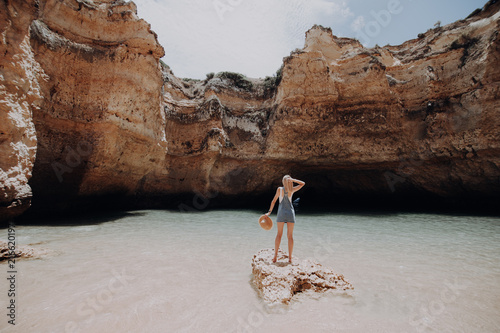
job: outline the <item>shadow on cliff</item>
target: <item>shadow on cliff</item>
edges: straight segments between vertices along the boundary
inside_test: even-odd
[[[128,196],[118,194],[101,196],[81,197],[58,196],[34,197],[33,206],[16,222],[25,225],[72,225],[105,223],[129,216],[141,216],[142,213],[133,211],[143,209],[166,209],[183,212],[202,212],[214,209],[242,209],[255,211],[257,215],[266,213],[275,194],[276,184],[270,184],[268,191],[255,193],[243,193],[236,195],[219,194],[210,198],[205,198],[199,194],[191,193]],[[333,213],[378,216],[384,216],[403,213],[427,213],[451,215],[488,216],[500,216],[500,211],[497,204],[500,198],[492,196],[486,197],[470,195],[466,196],[444,197],[411,188],[395,192],[379,192],[361,193],[334,186],[318,175],[311,177],[304,175],[305,187],[293,196],[300,199],[297,213],[318,214]],[[274,212],[278,211],[276,204]]]
[[[269,192],[256,195],[225,196],[221,195],[204,201],[197,197],[197,202],[193,203],[194,194],[151,197],[121,197],[117,198],[109,197],[105,199],[72,202],[72,206],[57,210],[33,207],[20,217],[16,219],[16,224],[20,225],[67,226],[92,225],[115,221],[127,217],[140,217],[146,215],[136,210],[143,209],[165,209],[189,213],[201,213],[212,210],[251,210],[258,216],[268,211],[274,192]],[[395,194],[389,195],[332,195],[328,196],[314,188],[310,188],[299,191],[295,197],[300,197],[300,203],[296,210],[298,215],[305,214],[311,215],[334,214],[358,215],[377,217],[384,217],[404,213],[415,213],[463,216],[500,216],[499,210],[491,198],[458,198],[454,200],[440,198],[436,197]],[[275,205],[274,214],[278,211]]]
[[[335,194],[331,192],[325,192],[313,186],[295,193],[294,198],[300,198],[300,202],[296,210],[297,214],[306,213],[310,215],[331,213],[376,216],[380,217],[403,213],[428,213],[448,215],[493,216],[500,216],[500,211],[497,204],[500,198],[484,197],[467,197],[445,198],[425,192],[419,193],[374,193],[370,194],[348,193]],[[254,211],[258,214],[262,214],[268,211],[271,202],[274,196],[274,190],[264,193],[233,196],[218,195],[217,197],[208,200],[200,207],[193,203],[194,194],[181,196],[162,197],[163,207],[154,207],[150,206],[147,208],[164,208],[187,212],[200,212],[213,209],[242,209]],[[278,212],[278,204],[275,204],[274,213]]]

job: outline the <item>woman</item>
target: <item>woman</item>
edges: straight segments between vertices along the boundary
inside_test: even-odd
[[[292,178],[288,175],[285,175],[282,180],[283,186],[278,188],[271,204],[269,212],[264,215],[269,216],[273,210],[276,201],[279,197],[279,205],[277,219],[278,230],[275,242],[275,255],[273,259],[274,264],[277,260],[277,256],[282,236],[285,222],[287,225],[288,247],[289,251],[289,262],[292,263],[293,239],[293,232],[295,220],[295,212],[292,203],[292,195],[299,190],[305,185],[305,182]],[[294,182],[299,185],[294,186]]]

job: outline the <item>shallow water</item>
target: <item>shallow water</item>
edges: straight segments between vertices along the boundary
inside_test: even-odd
[[[345,332],[500,332],[500,218],[400,213],[384,215],[324,214],[298,214],[294,235],[295,243],[294,254],[301,259],[312,258],[342,274],[355,286],[355,291],[300,295],[288,306],[269,307],[261,301],[251,282],[251,258],[260,249],[274,246],[275,228],[266,232],[257,225],[257,212],[232,210],[189,213],[166,211],[146,211],[132,212],[109,222],[94,224],[93,219],[84,225],[50,226],[17,226],[16,239],[21,245],[42,242],[39,246],[55,252],[42,259],[17,261],[17,304],[16,327],[9,325],[5,314],[1,316],[0,332]],[[2,278],[0,299],[5,310],[7,286]],[[7,230],[0,230],[0,239],[7,240]],[[7,276],[7,263],[1,263],[0,267]],[[286,237],[282,238],[282,249],[287,249]]]

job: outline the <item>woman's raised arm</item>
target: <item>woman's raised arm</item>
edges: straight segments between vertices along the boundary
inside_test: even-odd
[[[301,189],[305,184],[305,182],[297,179],[295,179],[291,178],[292,182],[299,184],[293,187],[293,191],[295,192]]]

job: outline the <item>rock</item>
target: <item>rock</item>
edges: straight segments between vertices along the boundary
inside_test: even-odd
[[[31,182],[35,196],[39,198],[34,208],[52,210],[67,209],[80,199],[90,200],[90,205],[109,205],[102,197],[125,197],[156,192],[158,186],[166,180],[168,171],[165,167],[166,148],[165,131],[165,117],[161,108],[162,75],[158,60],[164,53],[148,23],[137,17],[135,3],[122,1],[99,1],[49,0],[41,2],[37,14],[30,27],[30,44],[34,51],[36,60],[49,78],[43,85],[44,99],[40,109],[33,116],[38,138],[38,151]]]
[[[4,36],[0,40],[0,100],[0,222],[6,221],[22,213],[29,208],[32,196],[32,190],[28,183],[32,175],[32,170],[36,155],[37,141],[33,119],[33,113],[38,110],[43,100],[40,85],[44,78],[43,71],[35,59],[29,40],[29,26],[36,10],[32,3],[21,1],[8,2],[2,1],[0,5],[0,35]]]
[[[161,108],[162,75],[158,60],[164,53],[148,23],[137,17],[135,3],[118,0],[88,1],[77,0],[49,1],[21,0],[0,3],[0,50],[2,54],[0,67],[0,220],[9,219],[20,214],[30,206],[33,189],[36,210],[54,212],[71,209],[80,200],[92,206],[109,204],[103,197],[123,197],[159,192],[158,186],[165,183],[168,172],[165,168],[166,145],[165,136],[165,117]]]
[[[31,246],[36,244],[30,244],[27,246],[22,246],[16,245],[14,252],[14,258],[18,259],[19,258],[29,258],[36,259],[41,258],[49,254],[50,251],[42,248],[32,247]],[[8,248],[8,243],[0,240],[0,262],[6,260],[11,259],[12,255]]]
[[[352,285],[344,279],[343,275],[336,274],[331,270],[312,260],[300,260],[294,256],[292,265],[288,263],[288,257],[283,251],[279,250],[278,255],[278,261],[275,263],[271,263],[274,256],[274,249],[262,249],[252,259],[253,282],[259,291],[264,301],[271,304],[276,303],[289,303],[295,294],[306,291],[323,292],[329,290],[346,290],[353,289]]]

